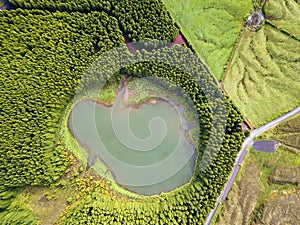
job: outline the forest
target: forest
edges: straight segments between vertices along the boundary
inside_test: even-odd
[[[162,3],[155,0],[131,1],[44,1],[11,0],[19,9],[8,11],[1,11],[0,24],[1,61],[0,74],[1,93],[0,98],[0,154],[0,217],[1,224],[36,224],[35,214],[23,205],[14,205],[14,199],[22,188],[29,185],[36,186],[48,186],[57,182],[70,166],[76,162],[60,134],[60,128],[65,109],[75,94],[75,90],[88,66],[109,49],[125,44],[126,36],[132,40],[157,39],[163,41],[173,41],[178,31]],[[229,99],[219,90],[218,83],[200,59],[190,58],[192,51],[187,48],[183,56],[179,46],[150,51],[143,50],[134,55],[128,52],[127,57],[133,59],[153,58],[153,62],[137,63],[124,68],[111,78],[127,75],[137,77],[145,77],[150,76],[166,78],[180,86],[192,100],[199,114],[200,128],[200,140],[198,162],[203,158],[211,163],[203,170],[196,170],[194,177],[189,184],[169,194],[167,193],[151,198],[128,198],[112,191],[113,195],[106,189],[114,189],[101,183],[103,191],[87,187],[77,192],[73,201],[69,201],[69,206],[63,211],[57,224],[127,224],[135,221],[135,224],[201,224],[216,201],[227,180],[244,137],[241,128],[241,115]],[[224,132],[218,124],[212,109],[217,109],[222,101],[226,102],[224,106],[226,127]],[[182,65],[184,70],[159,62],[158,58],[166,58],[170,55]],[[209,102],[207,92],[212,89],[222,94],[213,102]],[[210,141],[215,142],[221,141],[222,146],[219,151]],[[100,71],[98,79],[108,79]],[[89,182],[91,187],[100,185],[96,182]],[[154,20],[146,20],[150,14]],[[94,76],[87,84],[95,81]],[[206,151],[209,146],[212,151]]]
[[[171,81],[182,87],[187,95],[192,99],[199,114],[200,126],[199,143],[198,150],[199,154],[198,159],[198,166],[200,166],[201,159],[208,150],[209,138],[213,137],[213,143],[217,142],[217,138],[222,138],[223,143],[220,150],[214,149],[210,149],[211,155],[209,155],[207,160],[212,162],[203,170],[196,170],[194,177],[190,184],[180,189],[169,195],[167,194],[161,196],[157,199],[134,199],[128,200],[127,198],[119,200],[108,198],[100,194],[96,191],[89,192],[84,198],[80,199],[74,204],[67,208],[58,222],[58,224],[67,224],[71,222],[75,224],[85,224],[87,220],[91,224],[103,223],[104,224],[127,224],[133,221],[136,224],[199,224],[203,223],[210,209],[214,207],[214,204],[223,188],[232,169],[235,158],[240,149],[244,137],[240,125],[242,120],[240,115],[229,99],[224,96],[226,111],[226,129],[224,137],[221,136],[221,130],[218,125],[214,124],[216,129],[211,129],[214,115],[211,112],[212,104],[218,105],[218,100],[221,101],[223,96],[217,97],[215,102],[208,102],[208,99],[201,90],[210,89],[210,86],[217,86],[215,79],[208,71],[205,66],[196,62],[191,59],[190,50],[188,50],[184,56],[178,45],[171,49],[165,48],[151,52],[143,51],[132,56],[141,59],[146,59],[150,56],[154,62],[149,62],[139,63],[129,66],[121,71],[121,74],[126,74],[135,77],[145,77],[150,76],[169,79]],[[189,63],[185,64],[184,72],[176,67],[158,62],[160,58],[166,58],[171,55],[175,58]],[[203,79],[206,81],[200,84],[208,86],[200,86],[196,79]],[[97,67],[102,66],[96,63],[92,70],[97,71]],[[104,75],[100,73],[98,78],[100,82]],[[92,80],[90,84],[94,84],[98,80]],[[195,77],[189,75],[197,73]],[[85,86],[89,85],[87,79]]]
[[[10,0],[10,2],[16,6],[28,9],[39,9],[52,11],[71,12],[81,12],[86,13],[92,11],[103,11],[112,16],[118,19],[120,27],[125,33],[128,38],[132,41],[147,40],[151,40],[155,39],[170,42],[174,40],[178,34],[178,30],[168,13],[164,5],[161,1],[153,0],[121,0],[123,1],[115,0],[38,0]]]

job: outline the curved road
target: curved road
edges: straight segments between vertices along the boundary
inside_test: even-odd
[[[266,124],[254,130],[250,133],[250,136],[245,139],[243,143],[242,148],[237,157],[235,162],[234,167],[229,177],[224,189],[219,197],[215,207],[210,213],[207,218],[205,222],[205,225],[209,225],[211,222],[219,206],[223,200],[225,200],[229,192],[238,172],[240,168],[240,165],[243,161],[247,151],[246,152],[246,147],[248,146],[252,146],[254,138],[265,132],[271,128],[299,113],[300,113],[300,105],[289,112]]]

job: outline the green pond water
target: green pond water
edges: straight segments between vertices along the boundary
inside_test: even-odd
[[[88,99],[82,101],[76,104],[70,114],[68,122],[69,130],[76,139],[78,143],[88,151],[88,166],[91,167],[99,159],[104,163],[112,175],[116,183],[132,192],[144,195],[152,195],[170,191],[181,186],[189,181],[193,175],[195,163],[197,155],[195,147],[188,137],[188,132],[191,128],[191,123],[186,121],[183,115],[184,108],[167,101],[160,99],[155,100],[154,104],[145,103],[134,107],[124,104],[120,93],[112,106],[107,106]]]

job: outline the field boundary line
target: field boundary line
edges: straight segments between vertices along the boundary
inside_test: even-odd
[[[278,27],[269,20],[265,20],[265,24],[270,26],[278,31],[283,34],[288,36],[293,39],[297,41],[300,41],[300,38],[299,38],[296,36],[292,34],[288,31],[284,29]]]
[[[300,149],[293,147],[289,145],[285,144],[278,140],[276,140],[280,142],[280,146],[281,145],[288,148],[296,151],[300,153]]]
[[[236,43],[228,60],[226,64],[226,69],[224,71],[223,75],[222,75],[220,84],[223,91],[228,95],[228,94],[225,88],[225,79],[227,75],[229,70],[231,67],[233,59],[235,55],[235,54],[240,46],[242,38],[243,38],[246,31],[245,26],[242,31],[241,31]]]

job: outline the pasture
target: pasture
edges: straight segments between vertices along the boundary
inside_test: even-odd
[[[192,47],[198,55],[208,66],[217,79],[220,81],[222,77],[235,46],[243,29],[244,22],[252,9],[252,1],[248,0],[239,0],[234,2],[227,0],[216,1],[208,0],[204,1],[192,0],[163,0],[172,17],[180,28],[181,31],[187,39]]]
[[[296,36],[297,32],[291,33],[289,21],[293,19],[294,15],[299,9],[299,4],[290,4],[288,0],[283,7],[277,8],[273,5],[266,5],[266,18],[268,18],[259,30],[255,32],[245,30],[238,45],[224,78],[224,86],[226,91],[243,115],[247,118],[257,127],[277,117],[285,112],[290,110],[300,103],[300,81],[299,77],[300,71],[300,45],[299,40]],[[300,23],[295,20],[293,31],[297,31],[300,27]],[[294,12],[286,10],[293,6]],[[285,17],[279,17],[279,13],[286,16]],[[274,15],[275,11],[278,15]],[[280,20],[274,19],[280,18]]]

